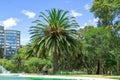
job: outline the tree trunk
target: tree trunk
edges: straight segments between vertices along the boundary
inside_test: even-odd
[[[53,55],[53,74],[55,74],[58,70],[59,69],[58,66],[58,55],[56,51]]]
[[[96,74],[100,74],[101,66],[101,60],[99,58],[98,63],[98,65]]]
[[[21,59],[18,59],[18,71],[20,71],[21,67]]]
[[[117,75],[120,75],[120,72],[119,69],[120,71],[119,66],[119,60],[117,60]]]

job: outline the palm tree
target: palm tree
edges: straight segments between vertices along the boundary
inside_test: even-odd
[[[61,54],[62,56],[64,55],[68,55],[72,54],[75,50],[77,50],[76,46],[77,46],[76,36],[77,37],[75,28],[79,26],[78,25],[74,19],[73,17],[70,17],[66,14],[68,14],[68,11],[65,11],[60,9],[56,10],[57,9],[53,9],[49,10],[46,10],[46,13],[40,12],[40,20],[37,20],[33,22],[37,25],[30,27],[31,40],[34,46],[33,47],[34,51],[36,54],[37,55],[41,55],[45,56],[48,55],[52,55],[53,59],[53,74],[55,74],[58,70],[59,69],[58,62],[60,58]]]

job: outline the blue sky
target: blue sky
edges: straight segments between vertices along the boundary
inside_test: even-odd
[[[30,39],[30,38],[29,32],[30,26],[34,25],[31,23],[37,19],[39,19],[38,16],[39,16],[39,12],[44,12],[46,10],[53,8],[61,9],[69,11],[69,15],[72,16],[76,17],[76,20],[79,24],[81,28],[85,26],[86,25],[96,25],[96,23],[98,19],[94,18],[93,13],[89,12],[89,8],[91,7],[93,0],[1,0],[0,3],[0,11],[1,9],[0,16],[0,25],[4,26],[6,28],[4,29],[17,30],[21,31],[21,44],[23,45],[28,43]]]

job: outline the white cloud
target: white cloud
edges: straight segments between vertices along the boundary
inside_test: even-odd
[[[90,9],[90,6],[87,4],[85,4],[84,7],[87,11],[88,10]]]
[[[21,40],[21,44],[24,45],[29,43],[30,39],[29,37],[22,37]]]
[[[71,15],[74,17],[78,17],[84,15],[73,10],[71,10]]]
[[[89,23],[84,23],[84,26],[87,26],[88,24]]]
[[[22,10],[22,13],[26,15],[27,16],[29,17],[27,18],[34,18],[36,15],[37,14],[31,11],[26,10]]]
[[[66,0],[65,3],[71,3],[71,1],[70,0]]]
[[[96,24],[98,22],[99,18],[94,18],[93,20]]]
[[[79,28],[83,28],[88,25],[88,23],[84,23],[84,25]]]
[[[88,21],[89,25],[92,25],[96,27],[97,25],[97,21],[98,23],[99,18],[94,18],[89,20]]]
[[[81,26],[79,27],[82,28],[83,28],[88,25],[89,26],[90,25],[94,25],[92,26],[97,27],[97,23],[99,19],[100,18],[92,18],[94,19],[90,19]]]
[[[6,30],[7,29],[17,25],[17,21],[20,21],[16,18],[13,18],[11,17],[3,21],[0,21],[0,24],[4,26]]]
[[[88,20],[89,23],[92,23],[92,20]]]
[[[3,25],[3,23],[4,22],[0,21],[0,25]]]

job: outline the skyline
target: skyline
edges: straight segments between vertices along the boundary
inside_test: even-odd
[[[29,29],[31,28],[29,27],[35,25],[32,22],[38,19],[39,19],[39,13],[41,12],[45,12],[45,10],[52,9],[52,8],[61,9],[68,11],[69,11],[69,16],[74,16],[76,21],[77,21],[79,25],[81,28],[87,25],[92,25],[96,26],[96,23],[98,19],[93,16],[93,13],[89,12],[89,8],[91,7],[93,0],[75,0],[77,1],[71,0],[55,0],[47,1],[49,0],[44,1],[36,0],[37,1],[30,0],[32,1],[20,0],[11,0],[13,1],[9,0],[3,0],[5,1],[1,1],[0,6],[1,4],[0,8],[1,12],[0,19],[0,25],[4,26],[6,28],[4,29],[15,30],[19,30],[21,33],[21,45],[25,45],[25,44],[29,43],[30,38]]]

